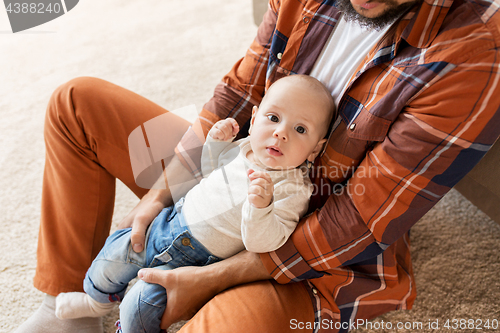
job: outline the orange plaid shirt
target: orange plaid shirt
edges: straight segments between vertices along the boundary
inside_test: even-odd
[[[353,324],[358,318],[369,319],[391,310],[411,308],[416,295],[415,282],[411,266],[409,229],[432,207],[477,163],[500,135],[500,52],[500,0],[443,0],[433,1],[425,0],[397,21],[356,70],[338,106],[339,115],[324,153],[316,162],[313,177],[317,192],[311,200],[311,214],[303,218],[287,243],[276,251],[260,255],[266,267],[278,283],[301,282],[307,286],[315,309],[315,332],[337,331],[344,332],[357,327]],[[333,5],[334,1],[272,0],[255,39],[245,55],[222,80],[192,128],[184,136],[177,148],[178,157],[199,176],[194,155],[211,127],[218,119],[234,117],[243,129],[241,135],[245,135],[253,105],[258,105],[267,88],[280,77],[292,74],[309,74],[341,14]]]

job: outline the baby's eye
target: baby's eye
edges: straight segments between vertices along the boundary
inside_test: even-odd
[[[302,126],[298,126],[294,129],[299,133],[302,134],[306,133],[306,129]]]
[[[279,118],[275,115],[269,115],[267,116],[270,121],[275,122],[279,122]]]

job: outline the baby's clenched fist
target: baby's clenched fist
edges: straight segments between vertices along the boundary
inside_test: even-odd
[[[264,208],[270,205],[272,201],[273,197],[274,185],[271,178],[269,174],[263,171],[256,171],[249,169],[247,173],[250,183],[248,190],[248,200],[250,204],[257,208]]]
[[[215,123],[208,133],[209,136],[216,140],[227,141],[231,140],[236,136],[239,131],[239,126],[237,122],[232,118],[226,118]]]

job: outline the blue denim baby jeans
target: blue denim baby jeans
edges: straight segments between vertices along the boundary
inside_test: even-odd
[[[165,289],[159,285],[146,283],[140,280],[125,294],[128,283],[137,276],[138,271],[142,268],[153,267],[166,270],[182,266],[199,266],[206,265],[221,260],[210,252],[190,234],[189,228],[185,224],[181,210],[182,201],[175,206],[165,208],[155,219],[147,231],[145,249],[140,253],[134,253],[130,242],[131,228],[119,230],[109,236],[104,246],[88,270],[84,283],[84,291],[98,302],[105,303],[117,301],[122,301],[120,308],[120,314],[121,330],[125,333],[133,333],[144,332],[149,333],[160,332],[160,326],[161,318],[166,307],[167,297]]]

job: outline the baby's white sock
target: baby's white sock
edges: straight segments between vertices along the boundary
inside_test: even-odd
[[[70,319],[86,317],[101,317],[112,311],[115,305],[114,303],[101,303],[96,301],[85,293],[79,292],[72,292],[70,293],[61,293],[56,298],[56,308],[55,312],[57,317],[60,319]]]

